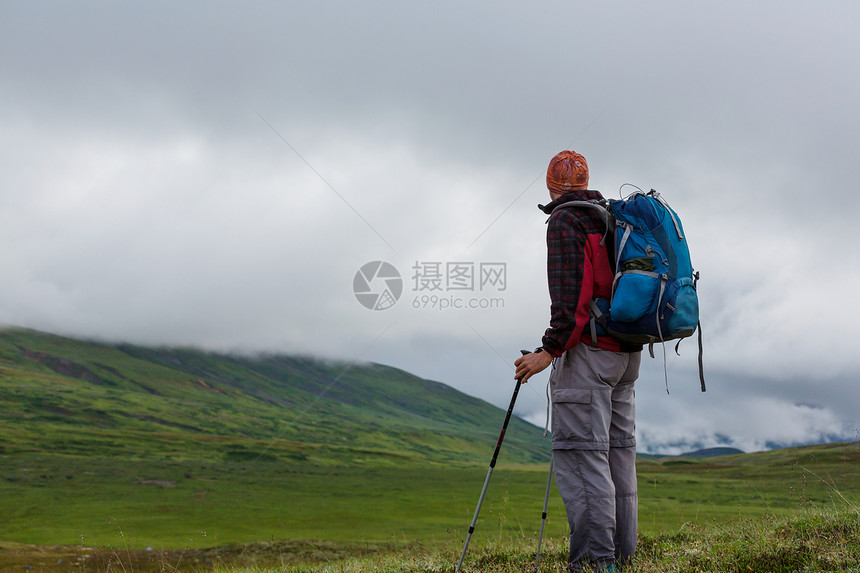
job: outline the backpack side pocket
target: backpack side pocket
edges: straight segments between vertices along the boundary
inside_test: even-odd
[[[696,329],[699,319],[699,309],[697,293],[695,289],[693,278],[688,277],[683,277],[678,279],[677,283],[678,287],[674,299],[671,303],[672,313],[668,321],[669,335],[674,336],[680,335],[684,336],[686,331],[692,334]]]
[[[629,271],[622,274],[617,283],[610,309],[610,315],[614,321],[625,322],[634,322],[649,313],[655,311],[660,284],[660,276],[652,272],[642,271]]]

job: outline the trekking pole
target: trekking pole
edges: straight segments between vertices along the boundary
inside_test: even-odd
[[[538,573],[538,569],[541,551],[541,547],[547,515],[548,504],[553,472],[553,458],[551,457],[549,468],[549,472],[543,509],[540,530],[535,562],[534,572]]]
[[[493,470],[495,466],[502,442],[503,442],[508,424],[510,420],[521,384],[522,377],[516,380],[516,384],[492,458],[488,470],[477,505],[476,509],[469,528],[468,533],[460,559],[456,569],[456,573],[460,572],[468,547],[471,537],[474,531],[478,517],[488,486]],[[526,350],[521,350],[523,355],[531,353]]]

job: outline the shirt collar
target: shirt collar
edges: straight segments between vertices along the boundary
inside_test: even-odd
[[[571,201],[585,201],[604,198],[597,190],[587,190],[572,190],[563,194],[556,199],[545,205],[538,205],[538,208],[542,210],[545,214],[551,214],[558,205]]]

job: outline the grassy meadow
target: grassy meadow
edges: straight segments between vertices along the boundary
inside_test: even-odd
[[[316,570],[327,564],[333,571],[364,570],[377,564],[385,570],[446,570],[442,563],[460,550],[487,468],[479,465],[319,465],[258,460],[209,462],[191,461],[132,461],[113,458],[3,456],[0,484],[0,540],[0,564],[30,555],[24,546],[61,547],[67,564],[78,560],[101,572],[109,559],[135,564],[134,570],[209,570],[219,562],[224,570],[253,571],[289,564],[297,570]],[[770,531],[800,517],[843,530],[860,503],[860,443],[825,445],[706,459],[676,458],[639,461],[640,527],[644,548],[657,547],[661,553],[679,551],[692,536],[731,537],[733,528]],[[472,571],[530,570],[521,564],[509,569],[499,563],[528,561],[537,537],[546,479],[546,465],[499,465],[495,470],[470,550]],[[562,503],[554,489],[550,499],[546,535],[549,553],[561,555],[567,530]],[[407,564],[423,555],[429,569]]]
[[[453,571],[481,489],[504,411],[443,385],[384,365],[340,363],[296,356],[232,356],[189,349],[149,348],[82,341],[21,329],[0,331],[0,571],[150,572],[177,571],[267,573],[274,571]],[[638,461],[641,547],[638,571],[858,571],[857,515],[860,502],[860,443],[854,442],[709,458],[644,458]],[[531,571],[547,477],[549,442],[538,427],[513,418],[470,547],[467,572]],[[567,525],[561,500],[553,488],[548,511],[544,571],[562,570]]]

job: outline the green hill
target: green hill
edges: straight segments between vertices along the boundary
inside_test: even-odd
[[[482,462],[490,456],[504,416],[503,410],[440,383],[421,379],[404,371],[379,364],[334,362],[301,356],[269,355],[250,357],[212,353],[193,349],[159,348],[91,342],[15,328],[0,330],[0,442],[0,454],[41,453],[91,457],[119,457],[133,459],[304,461],[327,463]],[[540,429],[514,417],[506,438],[503,462],[526,463],[548,460],[549,449]]]

